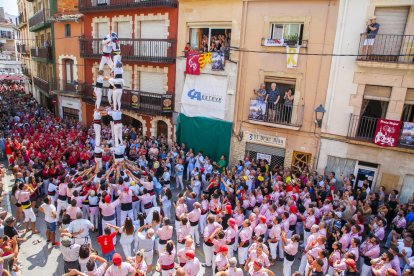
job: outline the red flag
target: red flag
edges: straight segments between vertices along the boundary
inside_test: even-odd
[[[200,54],[196,52],[189,52],[187,57],[186,64],[186,72],[187,74],[196,75],[200,75],[200,67],[199,60]]]
[[[390,120],[384,119],[378,119],[377,121],[375,134],[374,139],[374,143],[381,146],[388,147],[395,147],[397,143],[400,131],[401,125],[401,121]]]

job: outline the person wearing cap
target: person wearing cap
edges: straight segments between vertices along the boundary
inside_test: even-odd
[[[108,193],[104,198],[104,202],[100,201],[99,204],[99,208],[101,209],[102,221],[102,226],[103,228],[107,226],[108,225],[116,225],[116,208],[120,203],[120,202],[119,198],[112,202],[111,201],[111,197]],[[116,244],[116,237],[114,237],[114,244]],[[114,230],[112,227],[111,229],[112,233]]]
[[[196,201],[193,205],[194,209],[190,212],[189,212],[187,216],[191,227],[190,234],[193,238],[195,241],[197,247],[200,246],[200,234],[198,228],[199,222],[201,215],[201,204],[197,202]]]
[[[254,235],[257,239],[257,237],[262,237],[263,240],[267,231],[268,230],[266,222],[267,221],[265,216],[259,216],[259,223],[254,229]]]
[[[155,239],[154,232],[150,225],[146,224],[144,225],[138,229],[137,233],[138,245],[138,250],[143,251],[143,255],[145,262],[148,266],[148,270],[151,271],[152,269],[153,258],[154,252],[154,243]],[[145,229],[145,234],[143,233],[144,231]]]
[[[131,264],[127,262],[123,262],[122,259],[121,255],[117,253],[115,253],[112,258],[112,264],[106,271],[105,276],[122,276],[133,275],[137,274],[135,269]]]
[[[297,208],[294,204],[290,205],[289,210],[290,212],[288,220],[289,222],[289,230],[287,234],[287,237],[290,238],[293,234],[296,228],[297,218]]]
[[[373,46],[375,42],[375,38],[378,33],[380,26],[380,24],[376,22],[376,16],[372,16],[367,23],[366,28],[366,39],[364,40],[363,47],[363,53],[367,55],[367,56],[372,54]]]
[[[79,244],[73,243],[71,238],[67,236],[63,236],[61,240],[61,243],[60,250],[62,254],[64,262],[64,269],[65,273],[69,273],[69,269],[75,269],[80,270],[80,265],[78,260],[79,258],[79,251],[81,246]]]
[[[298,234],[293,235],[291,239],[287,239],[286,237],[286,233],[282,232],[281,236],[281,240],[282,248],[284,251],[283,274],[285,276],[291,276],[291,268],[293,264],[295,257],[298,252],[300,237]]]
[[[228,254],[230,258],[232,258],[234,253],[235,245],[236,241],[236,237],[238,233],[238,227],[236,224],[236,220],[233,218],[229,218],[228,221],[228,228],[224,230],[226,241],[226,245],[228,246],[229,252]]]
[[[229,249],[228,249],[227,245],[221,245],[218,250],[217,254],[213,263],[213,272],[216,273],[222,271],[226,271],[228,267],[228,253]]]
[[[201,265],[197,257],[195,257],[195,253],[194,250],[190,249],[185,252],[185,254],[186,262],[184,267],[183,267],[185,275],[186,276],[194,276],[198,275],[198,274],[201,269]]]

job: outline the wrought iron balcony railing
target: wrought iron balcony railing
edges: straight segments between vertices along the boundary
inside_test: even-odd
[[[277,125],[285,125],[289,126],[298,127],[302,126],[303,121],[304,105],[289,105],[282,103],[275,104],[259,100],[251,99],[250,102],[249,112],[248,119],[254,121],[269,123]]]
[[[29,18],[29,30],[31,31],[35,31],[40,29],[46,27],[50,26],[50,22],[49,18],[50,14],[49,15],[49,10],[44,10],[42,9],[35,13],[33,16]]]
[[[126,9],[133,8],[169,7],[173,8],[177,7],[178,0],[79,0],[78,5],[79,11],[83,13],[101,11],[108,11]]]
[[[51,61],[53,60],[52,49],[51,47],[37,47],[31,49],[31,56],[35,58],[41,58],[45,59],[49,61]]]

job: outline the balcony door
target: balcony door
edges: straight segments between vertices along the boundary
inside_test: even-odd
[[[98,40],[93,40],[93,44],[92,46],[94,55],[95,54],[100,54],[102,45],[101,41],[105,36],[109,34],[109,22],[101,22],[99,23],[95,23],[95,38]]]
[[[72,59],[65,59],[63,60],[64,68],[64,75],[63,73],[64,78],[61,82],[61,90],[73,90],[74,82],[74,72],[73,74],[74,63]]]
[[[165,20],[151,20],[147,21],[140,21],[140,39],[167,39],[167,28]],[[139,53],[139,56],[146,57],[166,57],[168,48],[169,48],[167,44],[159,41],[142,41],[139,45],[138,49]]]
[[[373,47],[373,54],[378,54],[388,55],[390,56],[377,57],[382,58],[386,61],[396,61],[400,58],[405,58],[396,56],[399,55],[406,42],[403,36],[404,35],[408,16],[410,8],[409,6],[404,6],[402,7],[377,7],[375,10],[375,14],[377,17],[377,22],[381,25],[378,32],[379,36],[377,36]],[[412,45],[412,42],[409,43]]]

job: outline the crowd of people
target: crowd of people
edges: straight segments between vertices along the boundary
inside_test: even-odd
[[[39,219],[47,225],[45,236],[49,246],[62,252],[65,275],[145,275],[157,271],[162,275],[274,275],[282,272],[284,276],[299,275],[353,275],[406,276],[413,275],[414,259],[412,255],[414,227],[414,202],[400,203],[396,191],[372,191],[367,180],[362,187],[355,187],[355,178],[320,174],[305,167],[297,172],[282,166],[271,167],[265,160],[240,160],[234,164],[228,164],[225,155],[218,160],[213,160],[201,151],[195,152],[184,144],[168,144],[165,137],[145,137],[140,129],[123,127],[120,141],[116,142],[109,122],[105,123],[106,114],[102,113],[99,141],[94,127],[86,128],[77,122],[62,120],[40,106],[31,96],[10,90],[10,85],[3,84],[1,89],[0,120],[8,164],[14,175],[14,183],[9,199],[15,206],[13,216],[4,217],[4,234],[0,240],[0,265],[3,275],[14,274],[19,268],[19,244],[24,242],[26,233],[38,234]],[[292,269],[294,262],[299,265],[299,269]],[[118,242],[123,250],[116,248]],[[201,249],[204,255],[196,254]]]

